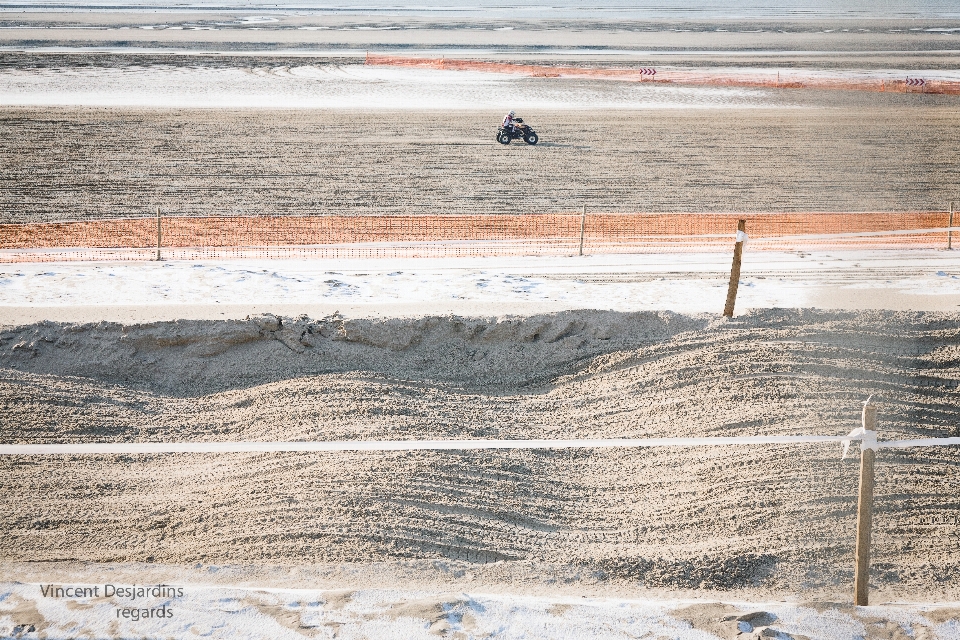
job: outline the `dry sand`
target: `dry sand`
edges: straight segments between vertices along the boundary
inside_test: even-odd
[[[524,318],[439,316],[408,319],[258,316],[249,320],[113,324],[101,321],[84,324],[12,321],[0,333],[0,438],[3,442],[660,436],[846,433],[857,425],[861,401],[873,393],[881,400],[880,438],[959,435],[960,315],[943,313],[762,311],[725,321],[708,315],[566,311]],[[484,588],[527,593],[729,592],[847,601],[850,591],[857,465],[832,445],[632,451],[117,456],[0,458],[0,568],[9,580],[40,581],[81,579],[251,581],[279,586]],[[0,223],[151,214],[156,206],[177,214],[491,212],[598,211],[941,210],[960,186],[955,154],[960,132],[955,100],[932,97],[782,91],[769,109],[522,114],[544,134],[537,148],[493,143],[494,112],[410,113],[6,108],[0,114]],[[513,32],[370,20],[285,18],[280,29],[161,32],[134,28],[153,15],[5,13],[1,45],[21,49],[60,47],[249,52],[281,51],[349,58],[365,48],[434,51],[485,58],[716,65],[956,69],[956,35],[949,32],[877,32],[841,35],[828,23],[759,25],[771,33],[716,34],[717,23],[689,33],[641,32],[607,24],[521,25]],[[879,455],[873,584],[875,599],[958,599],[958,455],[954,448],[884,451]],[[183,64],[276,68],[290,59],[131,55],[2,54],[0,68]],[[710,605],[677,613],[697,628],[730,635],[729,607]],[[223,17],[193,13],[161,20],[186,25]],[[151,313],[120,308],[115,315],[137,318]],[[883,637],[903,637],[884,620]],[[917,20],[919,29],[953,25]]]
[[[339,313],[348,318],[417,318],[434,315],[485,316],[515,315],[524,316],[589,308],[627,312],[667,310],[686,314],[715,313],[723,309],[728,288],[731,260],[728,247],[724,253],[673,253],[465,258],[242,260],[21,263],[0,268],[0,325],[34,324],[45,320],[75,323],[115,322],[133,324],[177,320],[227,320],[265,313],[294,317],[305,314],[315,318]],[[928,249],[787,252],[757,251],[752,240],[744,252],[736,308],[737,315],[753,309],[798,308],[956,312],[960,307],[960,255],[956,250]]]
[[[185,321],[141,325],[44,323],[4,329],[0,337],[3,442],[588,437],[792,434],[842,434],[857,426],[860,403],[870,394],[880,397],[882,438],[957,435],[960,337],[955,313],[772,311],[751,313],[731,321],[666,313],[566,312],[522,319],[441,317],[401,320],[255,317],[247,321]],[[398,571],[444,579],[475,566],[484,582],[580,583],[675,589],[747,589],[845,599],[850,583],[857,466],[834,445],[673,450],[335,454],[101,456],[3,459],[0,555],[7,561],[137,562],[278,565],[367,564],[356,569],[393,579]],[[925,600],[957,596],[957,453],[952,447],[882,452],[879,459],[873,582],[881,594]],[[446,570],[428,569],[430,559],[449,561]]]
[[[960,169],[954,154],[960,143],[960,111],[948,107],[954,97],[835,92],[779,93],[785,105],[799,100],[798,108],[522,113],[541,134],[541,144],[501,146],[493,140],[500,112],[384,112],[55,109],[7,108],[0,112],[0,223],[152,215],[158,205],[166,215],[268,214],[523,213],[578,211],[585,202],[591,211],[863,211],[944,210],[960,190]]]

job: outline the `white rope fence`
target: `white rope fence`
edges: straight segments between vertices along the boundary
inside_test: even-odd
[[[874,432],[859,428],[845,436],[766,436],[622,439],[544,439],[512,440],[494,439],[326,441],[280,442],[149,442],[26,444],[0,444],[0,455],[89,455],[112,454],[319,452],[373,451],[466,450],[605,448],[692,447],[774,444],[839,443],[844,444],[844,456],[851,442],[860,441],[863,449],[902,448],[922,446],[960,445],[960,437],[888,441],[876,441]]]
[[[778,444],[841,443],[844,459],[852,442],[859,441],[861,450],[859,493],[857,507],[857,533],[855,549],[854,603],[859,606],[868,605],[871,534],[873,514],[874,472],[875,455],[877,449],[960,445],[960,437],[929,438],[881,441],[876,440],[876,405],[871,403],[872,396],[863,404],[862,425],[845,436],[820,436],[816,435],[660,438],[582,439],[515,439],[360,440],[289,442],[124,442],[102,443],[14,444],[0,444],[0,455],[91,455],[114,454],[206,453],[340,452],[355,451],[492,450],[602,448],[693,447]]]

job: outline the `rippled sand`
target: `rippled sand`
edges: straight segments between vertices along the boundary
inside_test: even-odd
[[[633,437],[814,434],[843,435],[857,424],[862,399],[880,394],[882,438],[955,435],[960,378],[955,314],[772,310],[723,321],[714,316],[576,311],[521,318],[430,317],[410,320],[257,317],[244,321],[180,321],[141,325],[41,323],[3,330],[0,360],[4,442]],[[529,560],[587,578],[664,588],[796,590],[838,599],[848,590],[858,465],[830,444],[695,449],[298,454],[159,455],[57,459],[34,457],[1,459],[5,485],[0,554],[8,560],[35,562],[67,558],[95,562],[306,564],[440,558],[480,564],[500,562],[521,574]],[[874,584],[903,598],[954,593],[960,561],[952,541],[956,450],[944,447],[893,451],[879,455]]]

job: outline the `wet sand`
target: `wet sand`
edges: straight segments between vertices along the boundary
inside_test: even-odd
[[[447,18],[388,15],[296,15],[293,11],[256,9],[216,12],[201,9],[185,10],[89,12],[39,12],[27,10],[0,13],[0,46],[22,50],[77,48],[100,50],[198,51],[243,54],[283,51],[334,57],[363,55],[363,51],[394,52],[442,52],[444,56],[495,59],[551,60],[671,65],[811,66],[817,68],[854,68],[957,69],[960,34],[949,30],[960,25],[957,20],[926,18],[880,20],[868,18],[807,20],[775,19],[732,20],[604,19],[601,15],[585,19],[510,18],[511,12],[491,11],[484,16],[451,15]]]

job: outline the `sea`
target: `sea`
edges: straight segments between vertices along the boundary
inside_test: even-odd
[[[664,2],[660,0],[605,0],[601,2],[581,2],[573,0],[518,2],[499,2],[495,0],[437,0],[421,3],[400,3],[387,0],[366,0],[360,3],[330,3],[305,0],[192,0],[188,2],[166,2],[155,0],[5,0],[0,3],[0,12],[43,11],[182,11],[198,10],[294,12],[300,14],[332,14],[366,16],[402,16],[432,18],[506,18],[556,20],[583,19],[652,20],[678,20],[682,21],[756,19],[921,19],[960,18],[960,3],[956,0],[843,0],[780,0],[776,2],[707,0]]]

